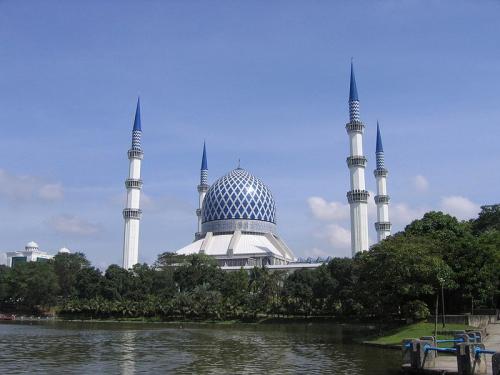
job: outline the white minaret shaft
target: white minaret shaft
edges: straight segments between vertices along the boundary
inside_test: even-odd
[[[391,224],[389,218],[389,197],[387,193],[387,176],[388,172],[385,167],[384,154],[381,135],[378,120],[377,122],[377,130],[376,153],[376,169],[374,170],[377,186],[377,194],[374,198],[377,208],[377,221],[375,224],[375,228],[377,232],[377,241],[379,242],[391,234]]]
[[[365,185],[365,173],[366,159],[363,154],[363,138],[364,124],[360,121],[359,110],[359,102],[353,66],[351,62],[350,92],[349,101],[349,109],[350,121],[346,125],[346,129],[349,137],[350,145],[350,155],[347,159],[347,163],[350,173],[350,190],[347,194],[348,201],[350,205],[351,231],[351,246],[352,256],[361,251],[368,250],[369,246],[368,239],[368,215],[367,204],[369,195]]]
[[[204,141],[202,159],[200,173],[200,183],[197,188],[199,195],[199,205],[197,211],[196,209],[196,213],[198,220],[198,224],[197,231],[195,235],[195,239],[201,238],[202,215],[202,211],[203,203],[204,199],[209,187],[208,182],[208,171],[206,151],[206,145]]]
[[[132,148],[128,151],[129,165],[129,176],[125,183],[127,190],[127,200],[126,207],[123,211],[123,215],[125,223],[124,228],[123,255],[123,269],[129,269],[138,263],[139,237],[139,225],[142,212],[140,209],[140,194],[142,186],[141,173],[141,164],[143,157],[143,152],[141,146],[141,137],[142,135],[140,109],[140,101],[138,100],[137,105],[133,130],[132,135]]]

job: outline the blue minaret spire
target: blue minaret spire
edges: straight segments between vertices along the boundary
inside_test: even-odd
[[[375,226],[378,241],[381,241],[391,234],[391,223],[389,217],[389,202],[390,198],[387,192],[387,179],[388,171],[385,167],[384,153],[379,123],[377,120],[376,158],[376,168],[374,171],[374,175],[376,179],[377,194],[374,198],[377,208],[377,222],[375,222]]]
[[[141,150],[141,138],[142,132],[141,123],[140,102],[140,98],[138,98],[137,103],[134,122],[133,130],[132,135],[132,149],[137,150]]]
[[[360,121],[359,108],[359,101],[356,82],[353,64],[353,62],[351,59],[350,87],[349,100],[349,109],[350,121]]]
[[[385,165],[384,158],[384,153],[381,134],[380,131],[379,123],[377,120],[377,130],[376,151],[376,165],[377,169],[384,169],[384,163]]]
[[[202,214],[203,202],[206,194],[209,188],[208,181],[208,167],[206,149],[206,145],[205,140],[203,144],[203,149],[201,165],[200,172],[200,183],[197,188],[199,195],[199,205],[196,213],[198,220],[197,232],[195,234],[195,239],[197,240],[201,238],[202,234],[201,235],[202,219]]]
[[[206,150],[206,145],[205,140],[203,146],[203,150],[201,166],[200,185],[207,185],[208,177],[208,168]]]

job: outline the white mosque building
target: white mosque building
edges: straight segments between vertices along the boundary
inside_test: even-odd
[[[195,235],[195,241],[177,251],[176,254],[185,255],[200,253],[212,256],[216,259],[221,267],[264,266],[279,266],[286,265],[296,260],[294,255],[278,234],[276,222],[276,205],[270,190],[261,180],[242,168],[238,167],[214,182],[210,187],[207,183],[208,175],[206,148],[204,144],[201,167],[200,180],[198,187],[200,205],[196,212],[198,217],[198,231]]]
[[[270,190],[261,180],[244,169],[239,167],[216,180],[212,185],[208,185],[208,168],[206,147],[204,143],[198,191],[199,197],[197,211],[198,227],[192,242],[175,252],[181,255],[187,255],[199,253],[213,256],[221,267],[227,270],[260,266],[285,269],[318,267],[321,263],[306,263],[298,262],[294,254],[278,234],[276,215],[276,205]],[[349,138],[350,154],[346,161],[350,172],[350,189],[347,193],[347,199],[350,206],[352,256],[369,249],[368,224],[368,200],[370,196],[366,189],[365,172],[367,160],[363,152],[363,135],[365,126],[360,119],[360,105],[352,61],[351,68],[349,102],[349,122],[345,125]],[[127,205],[123,212],[125,223],[123,249],[123,268],[129,269],[138,262],[139,242],[139,223],[142,212],[140,208],[140,192],[142,185],[140,171],[142,158],[140,106],[138,101],[132,137],[132,148],[127,152],[130,161],[129,177],[126,181],[127,193]],[[375,176],[377,185],[377,194],[374,198],[377,208],[377,221],[375,225],[378,242],[390,235],[391,225],[389,218],[389,197],[387,193],[387,170],[384,163],[384,154],[379,125],[377,121],[376,162]]]
[[[45,251],[40,250],[39,246],[35,241],[31,241],[25,246],[24,250],[14,251],[6,253],[7,266],[12,267],[19,263],[32,262],[44,262],[52,259],[55,255],[51,255]],[[57,252],[60,254],[69,254],[71,251],[65,247],[63,247]]]

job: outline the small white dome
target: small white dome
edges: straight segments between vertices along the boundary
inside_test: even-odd
[[[38,249],[39,247],[39,246],[36,242],[32,241],[30,241],[25,247],[26,250],[33,249]]]
[[[58,253],[63,254],[69,254],[70,252],[70,250],[68,248],[65,247],[61,248],[58,252]]]

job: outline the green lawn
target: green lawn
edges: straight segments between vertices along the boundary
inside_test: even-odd
[[[423,322],[414,324],[403,326],[385,333],[385,335],[368,341],[368,342],[372,343],[390,345],[396,345],[401,344],[402,340],[406,338],[419,338],[423,336],[433,336],[434,332],[434,323],[425,323]],[[473,327],[461,324],[446,324],[446,328],[442,328],[441,323],[438,326],[438,331],[443,330],[449,331],[458,330],[473,329]],[[453,338],[449,335],[438,335],[437,339],[446,339]],[[451,346],[447,344],[446,346]]]

